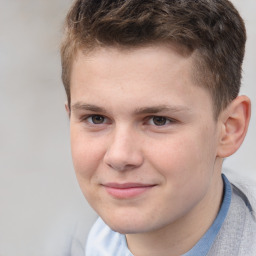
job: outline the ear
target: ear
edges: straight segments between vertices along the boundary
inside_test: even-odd
[[[66,101],[65,106],[65,108],[67,113],[70,119],[70,109],[68,103]]]
[[[219,121],[221,126],[220,135],[220,139],[217,153],[219,157],[224,158],[229,156],[236,152],[242,143],[246,135],[250,119],[251,109],[251,103],[249,98],[245,96],[239,96],[231,102],[225,110],[221,113],[219,117]]]

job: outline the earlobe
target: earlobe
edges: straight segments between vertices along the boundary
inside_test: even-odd
[[[70,118],[70,109],[68,103],[66,102],[65,104],[65,108],[68,115]]]
[[[251,106],[250,99],[245,96],[239,96],[232,101],[229,105],[220,115],[219,120],[221,124],[220,139],[217,153],[219,157],[224,158],[229,156],[236,152],[241,145],[246,135],[250,119],[251,110]]]

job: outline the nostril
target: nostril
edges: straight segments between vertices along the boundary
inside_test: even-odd
[[[108,164],[108,166],[114,170],[119,171],[123,171],[132,170],[137,168],[140,166],[129,164],[124,164],[120,165]]]
[[[122,171],[135,169],[142,165],[143,161],[143,157],[141,153],[139,152],[135,152],[128,154],[130,153],[124,152],[120,153],[111,151],[112,152],[107,152],[104,158],[104,162],[111,168],[118,171]]]

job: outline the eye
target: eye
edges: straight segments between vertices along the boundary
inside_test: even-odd
[[[87,119],[89,123],[96,124],[96,125],[105,123],[106,119],[105,121],[106,118],[103,116],[99,115],[92,115],[87,118]]]
[[[168,120],[164,117],[160,116],[156,116],[152,118],[152,120],[154,124],[154,125],[159,126],[165,125],[167,121]]]
[[[149,123],[150,124],[156,126],[163,126],[172,122],[173,121],[165,117],[161,116],[154,116],[150,118]]]

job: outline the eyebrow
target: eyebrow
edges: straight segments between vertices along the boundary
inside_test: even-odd
[[[182,106],[178,105],[177,106],[163,105],[159,105],[157,106],[143,107],[135,109],[134,113],[137,115],[146,114],[156,114],[162,112],[180,112],[187,111],[191,110],[186,106]],[[73,111],[80,110],[85,110],[100,113],[107,113],[107,110],[104,108],[91,104],[86,104],[78,102],[71,106],[71,108]]]
[[[189,108],[185,106],[181,106],[179,105],[175,106],[165,105],[161,105],[157,106],[149,107],[144,107],[136,109],[135,112],[135,113],[139,115],[140,114],[156,114],[162,112],[178,112],[189,111]]]
[[[71,106],[71,108],[73,111],[80,110],[86,110],[94,112],[99,112],[104,113],[108,112],[103,108],[92,104],[85,104],[78,102]]]

